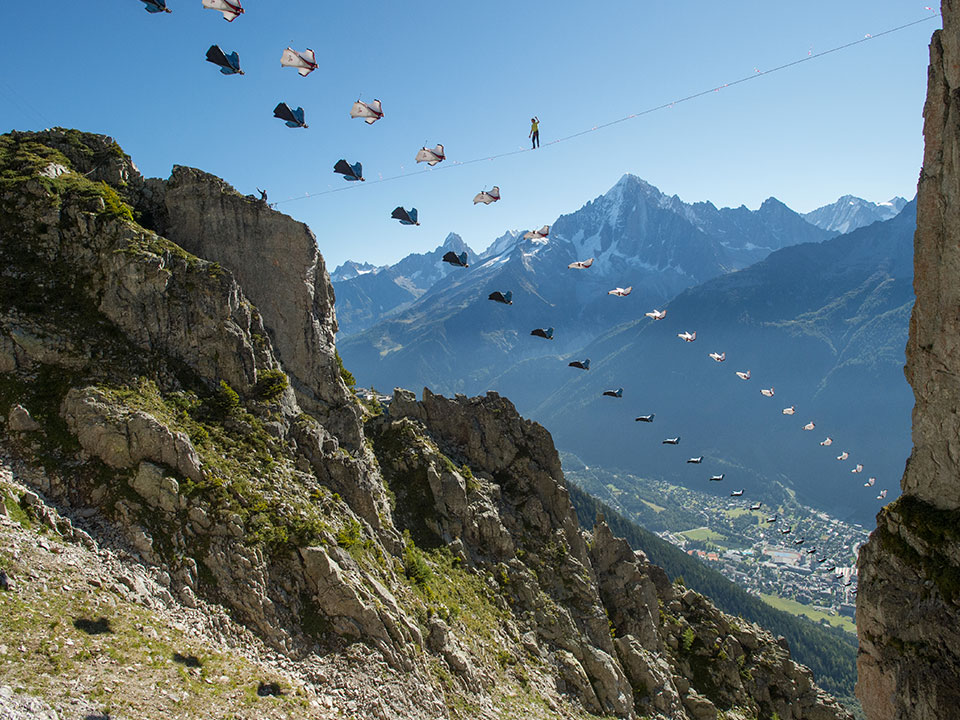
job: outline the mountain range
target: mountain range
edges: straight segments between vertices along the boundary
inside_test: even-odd
[[[347,262],[338,267],[331,275],[337,298],[338,323],[343,336],[360,332],[387,316],[407,308],[439,281],[446,277],[453,268],[440,260],[447,251],[458,253],[467,252],[468,262],[475,261],[477,256],[455,233],[450,233],[442,245],[432,252],[408,255],[393,266],[376,267],[368,263]]]
[[[816,482],[804,481],[803,501],[866,520],[874,504],[864,505],[862,483],[831,484],[839,464],[804,455],[793,440],[768,426],[767,409],[795,404],[799,415],[808,410],[840,429],[851,453],[859,447],[867,472],[892,480],[907,454],[910,395],[901,372],[912,288],[913,205],[890,222],[869,225],[842,237],[829,228],[865,223],[905,207],[899,198],[882,205],[847,196],[810,214],[822,228],[771,197],[756,211],[684,203],[627,174],[606,194],[554,222],[547,240],[523,240],[518,233],[498,239],[469,269],[458,268],[408,306],[338,343],[341,355],[360,382],[386,389],[399,385],[469,393],[492,389],[509,395],[521,410],[547,425],[562,446],[592,462],[669,475],[675,481],[701,482],[699,475],[675,476],[676,465],[648,445],[641,456],[633,416],[652,411],[677,423],[667,434],[702,438],[695,454],[712,453],[720,472],[731,468],[759,488],[769,476],[796,488],[799,476],[815,471]],[[768,403],[763,416],[730,417],[746,389]],[[490,291],[513,291],[513,306],[507,307],[485,300]],[[668,320],[654,324],[642,313],[666,305]],[[698,341],[689,347],[672,336],[684,330],[698,330]],[[535,327],[554,327],[553,342],[528,336]],[[568,360],[592,358],[588,374],[566,367]],[[626,387],[623,403],[601,397],[601,391]],[[712,350],[728,352],[729,363],[718,366],[705,356]],[[569,262],[595,257],[589,270],[569,270]],[[608,297],[608,288],[634,286],[628,297]],[[752,369],[754,379],[745,386],[732,371]],[[761,397],[758,384],[776,387],[776,400]],[[364,277],[334,283],[338,293],[356,285]],[[659,431],[642,441],[660,444]]]
[[[632,319],[690,287],[751,264],[776,249],[803,242],[819,242],[837,234],[812,225],[771,197],[758,210],[718,208],[709,203],[686,204],[632,175],[625,175],[612,189],[575,212],[557,218],[547,239],[525,240],[518,232],[502,236],[467,269],[446,267],[445,281],[412,298],[423,286],[413,276],[426,277],[434,271],[448,243],[430,254],[409,256],[394,266],[334,283],[339,305],[344,302],[340,351],[362,383],[383,386],[430,386],[447,393],[485,390],[488,380],[519,359],[571,352],[587,344],[607,328]],[[513,292],[514,307],[496,307],[485,299],[494,290]],[[531,329],[555,327],[554,341],[545,343],[528,337]],[[586,273],[567,270],[567,264],[592,257],[596,261]],[[632,286],[632,294],[625,298],[609,297],[608,289]],[[374,324],[379,307],[389,307]],[[379,295],[373,290],[382,286],[388,289]]]

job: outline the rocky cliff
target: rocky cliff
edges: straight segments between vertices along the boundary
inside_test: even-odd
[[[914,390],[913,447],[901,484],[904,495],[877,515],[878,526],[859,558],[858,632],[860,641],[857,693],[870,720],[932,720],[958,716],[960,660],[957,618],[960,610],[960,417],[957,413],[957,399],[960,394],[960,319],[956,313],[960,297],[960,160],[960,5],[954,0],[942,2],[943,29],[934,34],[930,47],[927,100],[924,109],[925,155],[918,188],[917,229],[915,237],[915,301],[907,347],[906,375]]]
[[[207,651],[218,662],[231,653],[268,664],[310,702],[283,706],[288,717],[532,717],[789,718],[823,720],[849,717],[767,631],[717,611],[704,597],[675,584],[599,522],[590,533],[578,526],[550,435],[496,394],[467,399],[396,391],[388,410],[360,403],[348,391],[335,354],[333,292],[310,230],[203,172],[176,167],[170,180],[145,180],[110,138],[59,129],[0,136],[0,411],[5,418],[0,443],[9,455],[0,472],[1,505],[22,529],[0,528],[16,551],[0,550],[0,655],[16,640],[21,658],[0,677],[15,680],[18,704],[33,694],[58,707],[96,702],[104,687],[56,681],[61,676],[86,677],[107,652],[120,678],[162,671],[149,638],[118,645],[156,621],[186,632],[177,616],[192,618],[221,646]],[[191,670],[155,682],[191,718],[230,703],[219,695],[189,711],[188,698],[205,698],[220,681],[179,652],[172,660]],[[48,586],[55,568],[103,567],[104,557],[126,563],[87,600],[59,598]],[[115,692],[109,716],[166,717],[170,709]],[[60,613],[54,623],[14,623],[39,604]],[[54,540],[70,564],[30,553],[31,541],[49,546]],[[261,683],[256,694],[283,695],[282,687]],[[68,615],[96,610],[100,620]]]

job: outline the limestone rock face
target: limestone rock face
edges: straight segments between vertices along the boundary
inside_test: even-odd
[[[916,401],[913,417],[914,448],[903,481],[903,491],[939,508],[960,509],[960,483],[957,472],[957,459],[960,455],[960,415],[956,414],[957,398],[960,394],[960,319],[955,311],[960,302],[960,227],[957,222],[960,203],[960,134],[956,128],[960,120],[960,6],[952,0],[943,1],[943,29],[934,34],[930,47],[931,58],[928,76],[928,92],[924,112],[925,153],[918,189],[918,223],[915,239],[915,304],[911,320],[907,351],[906,375],[913,388]]]
[[[175,166],[162,194],[165,222],[157,230],[190,252],[216,262],[231,271],[260,312],[277,354],[291,380],[301,407],[315,416],[348,447],[354,449],[360,445],[359,411],[349,399],[349,393],[340,376],[335,357],[335,334],[337,330],[332,285],[314,235],[307,226],[273,210],[260,200],[242,196],[221,179],[193,168]]]
[[[943,29],[934,33],[930,46],[927,99],[924,109],[925,154],[918,189],[914,287],[916,295],[908,339],[906,375],[913,388],[916,402],[913,414],[913,449],[901,483],[903,496],[878,513],[878,526],[860,553],[857,610],[859,641],[857,692],[869,720],[932,720],[956,716],[960,707],[960,638],[957,630],[960,611],[960,415],[957,411],[960,389],[960,257],[960,4],[955,0],[942,1]]]

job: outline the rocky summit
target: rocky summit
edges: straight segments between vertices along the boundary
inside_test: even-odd
[[[809,670],[791,661],[785,640],[716,609],[708,599],[682,586],[612,533],[601,517],[589,531],[578,525],[551,436],[497,394],[468,398],[396,390],[385,409],[375,395],[360,401],[335,350],[334,292],[310,229],[199,169],[175,167],[169,180],[144,179],[116,142],[103,136],[55,129],[0,136],[0,655],[0,717],[237,718],[618,718],[837,720],[852,716],[816,686]]]

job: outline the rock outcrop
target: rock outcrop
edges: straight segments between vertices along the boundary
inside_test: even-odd
[[[960,707],[960,636],[957,619],[960,614],[960,416],[956,400],[960,395],[960,282],[960,159],[960,2],[944,0],[942,4],[943,29],[934,33],[930,48],[927,100],[924,109],[925,154],[918,187],[917,231],[915,237],[915,304],[911,320],[905,373],[914,390],[913,447],[901,484],[903,496],[879,512],[877,528],[860,554],[857,612],[859,641],[857,693],[869,720],[936,720],[956,716]]]
[[[305,225],[271,209],[265,202],[241,195],[219,178],[195,169],[175,165],[171,176],[162,186],[154,182],[155,201],[161,187],[165,222],[158,231],[190,252],[220,264],[231,271],[262,316],[278,355],[304,410],[318,417],[346,446],[355,449],[361,445],[360,414],[340,376],[335,357],[336,322],[333,289],[313,232]]]
[[[542,426],[520,417],[511,402],[492,392],[483,397],[448,399],[425,390],[419,403],[411,392],[396,388],[388,415],[368,426],[384,476],[396,498],[396,523],[423,543],[449,546],[469,565],[494,575],[512,611],[514,627],[527,653],[547,660],[553,667],[560,689],[576,696],[587,710],[597,714],[683,718],[750,717],[826,719],[848,717],[846,712],[814,685],[809,670],[792,662],[784,646],[760,628],[720,612],[701,595],[672,584],[664,572],[612,534],[602,519],[589,534],[579,529],[552,440]]]
[[[770,717],[845,720],[850,716],[813,684],[809,671],[792,661],[785,646],[760,628],[718,612],[704,597],[675,584],[600,522],[588,533],[577,522],[551,436],[496,393],[470,399],[396,390],[388,411],[362,405],[346,390],[336,358],[332,288],[310,230],[199,171],[176,167],[170,181],[144,179],[110,139],[61,130],[0,136],[0,417],[8,417],[3,439],[36,488],[17,502],[53,532],[80,544],[108,543],[159,579],[161,590],[137,589],[155,607],[199,609],[216,604],[273,650],[276,659],[308,683],[323,683],[310,669],[321,657],[353,662],[354,697],[377,695],[376,677],[392,677],[401,689],[366,717],[456,718],[617,716],[697,719]],[[70,519],[95,520],[89,535]],[[342,712],[354,715],[357,704],[346,698]]]

